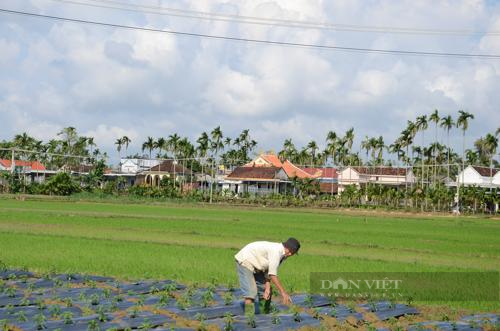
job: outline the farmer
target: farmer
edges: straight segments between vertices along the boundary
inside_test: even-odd
[[[245,301],[245,315],[252,315],[254,312],[254,302],[259,294],[260,303],[265,302],[267,307],[269,307],[271,296],[271,282],[276,286],[280,293],[284,304],[289,305],[291,301],[290,297],[283,287],[277,275],[279,265],[288,257],[298,253],[300,246],[299,240],[290,237],[288,240],[282,243],[278,243],[263,241],[254,242],[247,245],[238,252],[235,256],[240,285]]]

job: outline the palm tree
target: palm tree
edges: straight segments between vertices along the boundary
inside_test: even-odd
[[[154,138],[149,136],[146,141],[142,144],[142,151],[144,152],[145,149],[149,150],[149,159],[151,159],[151,155],[152,151],[155,147],[155,142]]]
[[[126,155],[128,151],[128,147],[131,142],[131,140],[128,136],[124,136],[120,139],[122,140],[122,144],[125,145]]]
[[[435,138],[434,143],[436,143],[438,142],[437,133],[438,124],[440,120],[439,112],[436,108],[433,113],[429,116],[429,120],[435,124]],[[437,172],[436,156],[434,153],[433,157],[434,161],[434,169],[433,173],[434,177],[433,180],[433,184],[436,182]],[[435,151],[433,148],[433,152]]]
[[[307,148],[310,152],[311,159],[311,165],[313,166],[315,165],[316,153],[316,152],[318,149],[317,143],[313,140],[308,143]]]
[[[121,167],[121,151],[122,145],[123,143],[121,139],[117,138],[115,142],[115,145],[117,145],[117,150],[119,154],[119,161],[120,159],[119,163],[120,169]]]
[[[371,142],[369,137],[367,136],[365,136],[365,139],[361,141],[361,148],[365,150],[366,152],[366,157],[368,158],[369,153],[372,147],[371,146]]]
[[[346,131],[344,138],[343,138],[346,144],[348,154],[352,153],[351,152],[352,147],[354,139],[354,128],[351,127],[351,128]]]
[[[161,158],[163,158],[162,151],[165,149],[167,149],[167,142],[165,138],[161,137],[157,139],[154,144],[154,147],[159,149],[158,157]]]
[[[211,131],[211,149],[214,153],[214,157],[217,158],[218,153],[220,149],[224,147],[222,140],[223,138],[223,134],[220,128],[220,126],[218,126]]]
[[[203,176],[204,176],[203,181],[207,180],[206,179],[204,175],[204,172],[205,158],[209,149],[209,140],[210,140],[207,133],[206,132],[202,132],[200,136],[196,141],[198,145],[196,149],[198,151],[198,155],[202,158],[201,162],[201,171]],[[203,183],[202,190],[204,190],[204,185]]]
[[[450,154],[449,137],[449,133],[451,129],[455,124],[451,115],[444,116],[441,120],[440,126],[446,130],[447,136],[447,149],[448,147],[447,154],[447,177],[449,180],[450,176]]]
[[[225,148],[229,147],[231,145],[232,139],[230,137],[226,137],[224,140],[223,145],[224,143]]]
[[[179,142],[181,139],[181,138],[176,132],[168,137],[167,144],[168,147],[170,151],[172,151],[174,159],[177,157],[177,151],[179,147]]]
[[[332,165],[336,165],[336,158],[335,156],[337,147],[338,139],[336,132],[332,131],[327,132],[326,141],[327,145],[326,148],[326,152],[328,152],[332,158]]]
[[[463,158],[465,158],[465,134],[469,124],[469,119],[474,119],[474,115],[470,113],[466,112],[462,110],[459,110],[459,115],[457,120],[456,125],[457,128],[461,128],[463,135]],[[464,168],[464,164],[463,162],[462,168]]]
[[[398,161],[398,165],[399,167],[399,162],[405,155],[405,153],[402,148],[402,141],[400,136],[393,144],[392,144],[388,146],[388,152],[396,155]]]
[[[496,151],[498,147],[498,138],[492,134],[488,133],[485,138],[485,146],[487,149],[490,159],[490,180],[492,180],[493,157],[496,155]]]
[[[415,123],[416,127],[417,131],[423,132],[422,133],[422,148],[424,147],[425,143],[425,131],[428,127],[428,123],[426,114],[418,117],[417,118]],[[422,189],[424,185],[424,157],[422,157],[421,160],[421,167],[422,165],[421,173],[422,179],[421,184],[422,182]]]
[[[218,151],[224,147],[222,140],[223,138],[223,134],[220,128],[220,126],[218,126],[211,131],[211,150],[213,151],[214,155],[214,161],[217,161]],[[212,179],[213,181],[214,173],[214,168],[212,165]],[[212,193],[213,190],[213,183],[211,183],[210,190],[211,193]],[[210,193],[210,204],[212,201],[212,194],[211,195]]]
[[[97,146],[94,141],[94,137],[86,137],[87,143],[90,148],[90,155],[93,155],[93,148]]]
[[[466,112],[462,110],[459,110],[459,115],[456,123],[456,127],[462,129],[463,136],[462,163],[462,184],[464,180],[464,174],[463,170],[465,169],[465,133],[468,128],[469,120],[470,119],[474,119],[474,115],[470,113]],[[459,188],[456,192],[460,192]]]
[[[286,160],[291,160],[297,152],[296,148],[292,141],[292,139],[286,139],[284,142],[282,150],[278,153],[278,156],[283,163]]]
[[[206,157],[207,152],[209,148],[209,138],[207,133],[206,132],[202,132],[202,133],[196,142],[198,143],[197,149],[199,156],[203,158]]]
[[[380,137],[374,141],[374,149],[378,150],[377,151],[377,164],[383,164],[383,151],[385,147],[385,145],[384,140],[382,136],[378,136]]]
[[[63,137],[63,141],[67,142],[66,143],[65,146],[67,150],[63,151],[68,154],[72,154],[72,144],[76,141],[77,137],[77,133],[76,128],[72,127],[66,127],[61,130],[57,135],[62,135]]]

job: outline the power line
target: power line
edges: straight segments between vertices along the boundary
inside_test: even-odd
[[[167,30],[158,29],[133,26],[101,22],[47,15],[11,10],[0,8],[0,13],[27,16],[54,20],[65,21],[84,24],[103,26],[117,28],[136,30],[140,31],[164,33],[183,36],[208,38],[212,39],[245,42],[282,46],[286,46],[339,51],[398,55],[427,56],[466,58],[489,59],[500,60],[500,55],[494,54],[480,54],[460,53],[438,52],[395,50],[334,46],[328,45],[300,43],[278,41],[235,37],[215,35]]]
[[[441,29],[411,28],[403,27],[369,26],[346,24],[335,24],[327,22],[316,22],[295,20],[277,19],[261,17],[237,15],[225,14],[172,8],[160,6],[151,6],[131,4],[110,0],[88,0],[91,2],[85,2],[81,0],[51,0],[53,1],[101,8],[116,9],[128,11],[154,14],[207,20],[214,21],[234,22],[239,23],[293,28],[320,29],[354,32],[385,33],[406,34],[441,35],[467,36],[474,35],[479,35],[500,36],[500,31],[479,31],[473,30]]]

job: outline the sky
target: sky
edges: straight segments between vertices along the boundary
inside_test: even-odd
[[[285,139],[290,138],[300,147],[313,140],[323,147],[327,132],[331,130],[341,134],[351,127],[355,129],[355,151],[365,136],[384,136],[386,144],[392,143],[410,120],[438,109],[442,116],[449,114],[456,118],[459,109],[475,114],[467,134],[467,146],[480,137],[500,126],[500,59],[491,59],[377,54],[213,39],[83,24],[0,13],[0,140],[11,140],[15,134],[25,132],[45,141],[55,137],[63,127],[74,126],[81,135],[93,136],[100,149],[117,158],[115,140],[124,135],[130,138],[129,154],[139,152],[146,137],[166,137],[175,133],[195,141],[199,134],[220,125],[225,136],[235,137],[245,128],[258,143],[257,151],[279,150]],[[128,11],[101,7],[114,3],[104,0],[2,0],[0,8],[19,11],[155,29],[252,39],[346,47],[473,54],[500,54],[500,2],[473,0],[426,1],[296,0],[184,1],[149,0],[139,1],[113,0],[120,3],[141,5]],[[242,23],[167,15],[159,7],[192,11],[273,19],[363,26],[429,30],[440,33],[420,33],[360,32]],[[461,150],[461,131],[453,130],[451,134],[452,145]],[[431,124],[425,138],[427,144],[435,134]],[[458,35],[442,31],[467,31]]]

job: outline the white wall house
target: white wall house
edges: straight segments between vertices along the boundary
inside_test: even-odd
[[[459,185],[470,186],[487,187],[500,187],[500,172],[496,169],[491,169],[488,167],[469,166],[457,175],[457,181]]]
[[[355,185],[359,187],[364,184],[372,183],[375,184],[395,186],[402,186],[415,182],[415,177],[412,171],[405,168],[385,167],[352,167],[350,166],[339,172],[338,177],[339,193],[343,191],[344,187],[348,185]]]
[[[285,193],[287,189],[287,183],[289,179],[283,168],[272,167],[236,167],[231,174],[227,175],[222,184],[222,189],[237,194],[248,193],[258,195],[265,195],[275,193]]]
[[[160,160],[140,159],[130,159],[122,158],[120,162],[121,162],[121,169],[120,169],[122,173],[131,173],[135,174],[144,171],[160,164]]]

